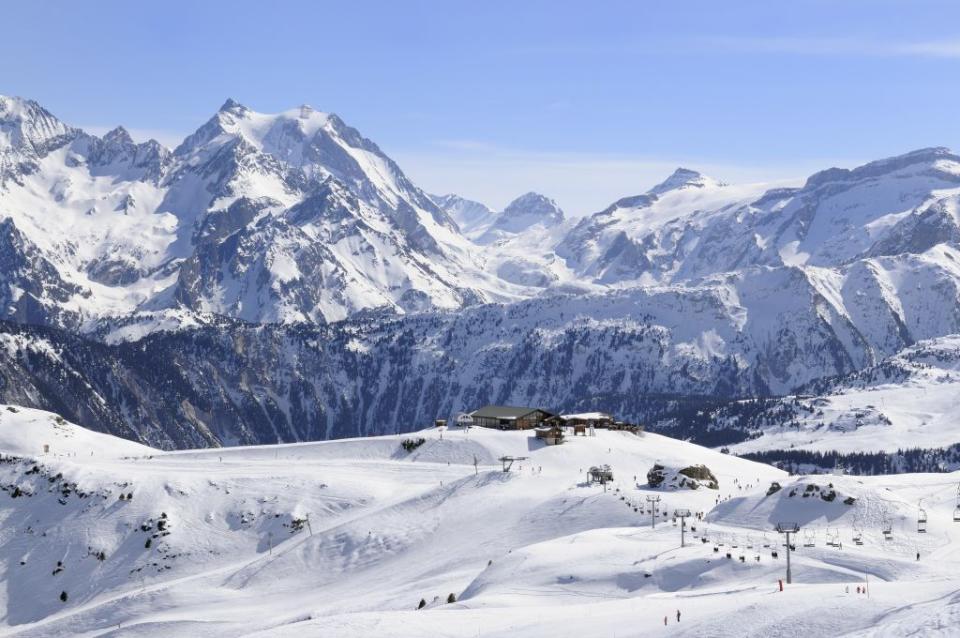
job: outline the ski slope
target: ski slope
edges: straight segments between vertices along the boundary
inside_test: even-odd
[[[405,435],[274,446],[163,452],[82,429],[38,410],[0,410],[0,636],[734,636],[893,635],[950,631],[956,620],[953,574],[959,558],[951,545],[960,527],[952,521],[958,478],[951,474],[868,477],[831,476],[790,477],[780,470],[658,435],[600,431],[593,437],[570,437],[562,446],[542,446],[530,432],[432,429]],[[645,475],[656,463],[672,471],[695,464],[706,465],[719,482],[719,490],[649,488]],[[802,533],[793,556],[794,584],[777,592],[785,561],[771,527],[780,520],[796,521],[812,534],[815,546],[805,547]],[[605,488],[585,480],[590,465],[610,464],[615,480]],[[704,516],[690,518],[684,548],[671,513],[684,507]],[[929,533],[916,533],[917,501],[929,514]],[[654,529],[645,499],[660,496]],[[424,443],[408,454],[399,443],[423,437]],[[525,457],[504,473],[499,457]],[[854,592],[867,579],[870,597]],[[835,532],[843,548],[825,545]],[[772,481],[783,487],[768,496]],[[858,531],[864,544],[851,542]]]

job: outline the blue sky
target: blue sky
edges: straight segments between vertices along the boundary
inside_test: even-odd
[[[451,2],[116,2],[72,3],[35,1],[5,4],[0,52],[0,93],[35,98],[67,122],[97,131],[119,124],[170,143],[201,125],[229,95],[257,111],[274,112],[304,103],[338,114],[394,157],[415,181],[431,191],[458,192],[499,207],[524,190],[541,190],[576,215],[598,210],[618,197],[643,191],[679,164],[731,181],[794,179],[829,165],[848,165],[925,146],[960,146],[957,110],[960,98],[960,2],[888,1],[698,2]]]

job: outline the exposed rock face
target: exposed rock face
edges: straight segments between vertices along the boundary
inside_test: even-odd
[[[719,489],[719,481],[705,465],[697,465],[680,468],[669,468],[656,463],[647,473],[648,486],[656,488],[677,489],[688,489],[695,490],[701,487],[715,490]]]
[[[710,489],[719,489],[719,484],[717,479],[709,469],[704,465],[696,465],[683,468],[677,471],[679,474],[693,480],[685,482],[687,486],[691,489],[697,489],[697,486],[702,485]],[[682,478],[679,487],[685,487]]]
[[[661,486],[666,478],[666,468],[656,463],[647,474],[648,485],[651,487],[656,488]]]

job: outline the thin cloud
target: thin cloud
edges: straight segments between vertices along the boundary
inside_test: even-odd
[[[725,37],[709,38],[706,43],[730,50],[749,52],[778,53],[823,56],[846,55],[878,57],[907,57],[960,58],[960,38],[943,40],[913,41],[878,40],[858,38],[778,37]]]

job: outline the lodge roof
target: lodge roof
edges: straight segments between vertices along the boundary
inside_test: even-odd
[[[487,405],[469,414],[473,417],[507,419],[512,420],[519,419],[537,411],[543,412],[549,416],[553,416],[553,413],[539,408],[531,407],[509,406]]]

